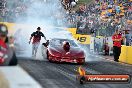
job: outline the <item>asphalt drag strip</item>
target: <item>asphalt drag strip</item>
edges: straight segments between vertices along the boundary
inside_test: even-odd
[[[33,60],[24,58],[19,60],[19,65],[25,70],[36,80],[41,84],[43,88],[119,88],[117,87],[124,88],[131,88],[132,84],[132,82],[127,84],[112,84],[108,83],[103,84],[87,83],[83,85],[79,84],[80,83],[76,80],[76,76],[78,73],[78,68],[80,65],[65,63],[60,64],[56,63],[51,63],[47,61],[37,60]],[[132,77],[132,66],[127,66],[117,63],[106,61],[89,61],[91,62],[87,62],[83,65],[82,65],[86,70],[87,74],[130,74]]]

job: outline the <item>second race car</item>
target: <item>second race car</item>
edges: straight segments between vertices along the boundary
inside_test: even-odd
[[[74,40],[66,39],[56,38],[54,38],[50,40],[49,39],[48,43],[44,43],[42,44],[46,47],[46,51],[47,59],[51,62],[67,62],[74,63],[83,64],[85,61],[85,55],[84,50],[82,50],[79,46]]]

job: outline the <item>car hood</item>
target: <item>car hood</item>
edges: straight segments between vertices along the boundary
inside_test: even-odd
[[[58,47],[54,46],[56,47],[49,47],[49,51],[52,50],[53,50],[59,53],[63,56],[74,56],[78,54],[83,54],[84,53],[83,50],[82,50],[78,47],[70,47],[70,48],[69,52],[67,52],[62,48],[64,47]]]

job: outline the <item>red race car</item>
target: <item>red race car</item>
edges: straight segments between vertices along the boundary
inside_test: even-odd
[[[66,39],[55,38],[50,40],[46,43],[44,43],[42,44],[46,47],[46,51],[47,59],[51,62],[67,62],[74,63],[83,64],[85,61],[85,54],[84,52],[74,40]]]

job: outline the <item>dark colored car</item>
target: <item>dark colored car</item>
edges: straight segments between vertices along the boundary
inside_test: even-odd
[[[42,44],[46,47],[47,51],[46,49],[47,53],[46,51],[47,55],[47,59],[52,62],[67,62],[74,63],[83,64],[85,61],[85,54],[84,52],[78,45],[74,40],[67,39],[53,38],[55,39],[50,39],[52,40],[48,41],[48,43],[44,43]],[[66,48],[65,50],[64,45],[65,47],[64,42],[68,42],[70,46],[69,45],[69,49]]]

